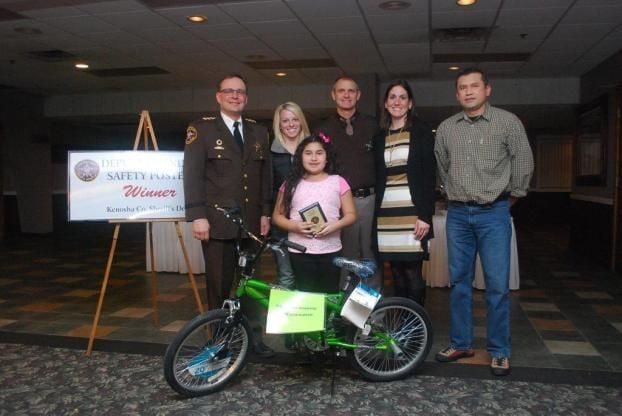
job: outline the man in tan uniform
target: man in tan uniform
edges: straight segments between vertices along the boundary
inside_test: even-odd
[[[270,227],[271,199],[271,166],[268,135],[267,130],[250,119],[242,119],[242,113],[248,101],[246,83],[240,75],[228,75],[219,84],[216,98],[221,112],[214,117],[205,117],[190,124],[187,130],[184,158],[184,184],[186,220],[192,222],[192,230],[194,238],[201,240],[206,266],[206,278],[209,308],[220,308],[231,291],[235,266],[235,242],[239,232],[238,227],[216,210],[215,206],[226,208],[239,207],[245,224],[252,232],[267,235]]]

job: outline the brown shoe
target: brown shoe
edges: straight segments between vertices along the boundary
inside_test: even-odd
[[[435,355],[435,359],[440,362],[452,362],[462,358],[474,357],[474,352],[472,349],[464,350],[458,350],[451,346],[440,351]]]
[[[506,376],[511,372],[509,358],[507,357],[493,357],[491,361],[491,365],[490,366],[492,374],[496,376]]]

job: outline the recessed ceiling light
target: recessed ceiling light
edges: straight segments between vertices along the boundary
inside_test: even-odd
[[[275,73],[275,76],[279,77],[283,77],[287,76],[287,73],[285,72],[279,72]]]
[[[393,11],[402,10],[407,8],[411,6],[411,3],[406,1],[394,0],[390,0],[379,4],[378,7],[384,10]]]
[[[207,17],[202,15],[191,15],[193,16],[188,16],[187,19],[188,20],[191,22],[196,23],[201,23],[207,21]]]
[[[75,68],[80,69],[88,69],[89,67],[89,65],[85,63],[76,63],[75,66]]]
[[[477,0],[456,0],[456,4],[460,6],[470,6],[475,4],[476,2],[477,4]]]
[[[460,69],[460,67],[455,65],[454,65],[447,68],[451,71],[456,71]]]

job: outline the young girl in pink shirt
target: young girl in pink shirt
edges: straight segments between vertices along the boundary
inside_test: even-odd
[[[290,248],[290,256],[298,290],[314,292],[334,293],[338,291],[340,271],[332,262],[333,258],[339,256],[342,248],[340,236],[341,229],[355,222],[356,212],[350,188],[345,179],[336,174],[335,153],[330,138],[321,133],[306,138],[299,145],[295,153],[291,171],[286,180],[280,187],[273,214],[273,222],[281,228],[288,231],[288,239],[308,248],[304,254]],[[299,211],[317,202],[326,216],[326,223],[319,228],[309,221],[304,221]]]

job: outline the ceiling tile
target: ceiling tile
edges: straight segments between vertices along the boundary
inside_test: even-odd
[[[563,15],[567,8],[540,8],[536,10],[527,8],[515,9],[510,9],[504,8],[501,11],[495,23],[495,25],[503,27],[506,26],[527,25],[532,26],[546,25],[550,26],[556,24]]]
[[[439,42],[435,41],[432,45],[432,53],[435,54],[462,53],[478,53],[482,52],[484,48],[485,42],[481,41],[452,42]]]
[[[320,59],[329,58],[328,54],[323,48],[319,47],[313,48],[305,48],[283,49],[278,49],[279,54],[285,59]]]
[[[142,30],[138,35],[141,38],[154,43],[165,42],[180,42],[184,41],[189,42],[196,42],[200,37],[179,27],[174,26],[172,27],[167,27],[163,28]]]
[[[580,7],[587,6],[585,7],[594,6],[615,6],[620,4],[619,0],[577,0],[576,6]]]
[[[291,19],[289,20],[257,22],[249,22],[244,25],[247,29],[258,36],[273,35],[287,36],[301,34],[309,34],[308,30],[296,19]]]
[[[118,28],[97,17],[89,16],[82,16],[78,17],[55,18],[51,19],[42,19],[43,22],[61,30],[71,33],[78,34],[102,32],[113,32],[118,30]]]
[[[85,36],[75,36],[67,34],[66,35],[54,36],[46,36],[44,39],[44,43],[48,45],[50,49],[55,49],[66,50],[66,51],[92,47],[97,45],[97,43],[91,39]]]
[[[248,61],[253,61],[258,59],[252,58],[258,56],[264,57],[261,60],[271,61],[276,60],[282,60],[281,56],[274,51],[270,49],[263,47],[264,48],[252,49],[245,49],[239,48],[229,49],[229,54],[233,57],[243,62]]]
[[[385,31],[374,31],[373,35],[375,39],[379,44],[381,43],[385,44],[392,43],[410,43],[427,42],[429,38],[429,31],[410,30],[406,31],[401,31],[387,30]]]
[[[523,53],[532,52],[537,49],[541,42],[540,40],[534,39],[526,39],[524,40],[490,40],[487,44],[484,52],[489,53]]]
[[[131,11],[138,11],[147,9],[145,5],[135,0],[120,0],[112,1],[108,1],[87,3],[85,4],[80,4],[77,6],[79,9],[92,15],[119,13]]]
[[[436,29],[441,28],[449,28],[456,27],[456,22],[459,22],[460,27],[490,27],[493,23],[496,14],[494,10],[485,10],[479,11],[473,10],[466,13],[461,11],[453,12],[446,12],[432,13],[432,28]]]
[[[252,1],[237,3],[223,3],[218,6],[236,20],[242,22],[252,22],[278,20],[286,20],[296,18],[290,10],[282,1],[271,0],[267,1]]]
[[[187,30],[206,40],[211,41],[251,37],[254,36],[238,23],[233,23],[231,24],[226,24],[212,25],[212,24],[197,26],[191,26],[185,28]]]
[[[603,23],[619,24],[622,20],[622,5],[619,1],[617,5],[605,6],[596,6],[592,4],[584,7],[573,7],[561,22],[565,24],[579,23],[583,24],[590,23],[598,24]]]
[[[152,11],[134,11],[132,12],[118,13],[102,15],[97,16],[101,19],[115,26],[115,27],[127,30],[136,33],[146,29],[155,29],[175,26],[174,23]]]
[[[316,0],[312,1],[306,0],[285,0],[285,2],[302,20],[306,20],[309,18],[339,18],[351,16],[360,16],[360,11],[355,0],[341,0],[337,1],[333,0]]]
[[[504,0],[503,9],[513,9],[554,8],[558,7],[566,9],[573,4],[577,0]]]
[[[535,40],[540,41],[545,39],[551,29],[551,26],[521,25],[516,26],[509,26],[495,27],[490,34],[489,41],[513,41],[526,40],[530,41]]]
[[[88,13],[76,7],[66,6],[68,7],[58,7],[37,9],[20,12],[20,14],[34,19],[57,18],[73,17],[84,16],[88,15]]]
[[[596,41],[600,39],[613,30],[613,24],[561,24],[556,27],[554,32],[550,35],[549,40],[583,40]]]
[[[204,41],[200,39],[196,39],[189,41],[174,41],[172,40],[168,42],[161,41],[163,42],[158,43],[158,46],[163,48],[174,54],[192,54],[202,50],[208,46]]]
[[[416,30],[428,30],[428,18],[427,14],[423,15],[415,14],[404,14],[394,15],[384,14],[380,15],[368,16],[367,20],[372,31],[376,31],[387,30],[387,27],[397,31],[406,30],[412,30],[416,27]]]
[[[127,32],[120,31],[111,32],[91,34],[86,34],[82,35],[82,37],[91,41],[96,44],[103,46],[107,46],[115,48],[120,44],[131,44],[135,45],[139,44],[143,44],[147,42],[146,40],[135,35]]]
[[[318,35],[322,34],[345,33],[358,33],[367,32],[367,27],[362,17],[358,16],[359,17],[328,18],[317,19],[315,18],[305,20],[305,24],[309,27],[310,30]]]
[[[260,41],[256,38],[252,37],[247,37],[245,38],[232,39],[218,40],[212,40],[209,42],[218,47],[219,49],[229,51],[247,51],[254,50],[265,49],[265,45]]]
[[[316,39],[309,34],[296,34],[298,35],[282,36],[262,36],[260,37],[263,42],[270,47],[276,50],[302,48],[315,48],[320,46]]]
[[[608,58],[620,50],[620,46],[622,43],[622,36],[618,35],[619,36],[609,36],[597,45],[587,50],[586,52],[573,62],[572,67],[579,74],[583,74]]]

